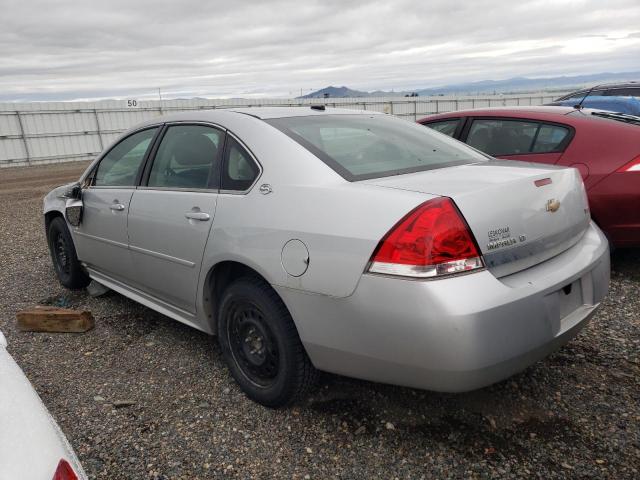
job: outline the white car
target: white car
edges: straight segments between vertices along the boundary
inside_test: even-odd
[[[0,334],[0,480],[81,480],[87,478],[71,446],[20,368],[6,350],[7,342],[1,331]]]

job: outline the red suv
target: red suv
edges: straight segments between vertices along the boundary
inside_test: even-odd
[[[588,194],[592,217],[616,247],[640,247],[640,117],[616,113],[568,107],[536,107],[493,108],[451,112],[429,116],[417,122],[464,142],[496,158],[572,166],[581,172]]]

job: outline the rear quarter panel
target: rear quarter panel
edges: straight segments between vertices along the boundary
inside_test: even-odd
[[[346,181],[316,157],[285,135],[261,120],[255,120],[228,125],[231,131],[241,139],[261,164],[263,172],[250,192],[244,195],[223,193],[219,195],[215,221],[205,251],[201,276],[202,286],[211,268],[223,261],[235,261],[243,263],[260,273],[272,284],[324,295],[343,297],[353,292],[378,242],[394,224],[417,205],[432,197],[421,193],[387,189]],[[293,239],[302,240],[309,252],[309,267],[302,276],[296,277],[287,274],[282,265],[282,250],[286,242]],[[269,184],[273,191],[267,195],[260,193],[259,186]]]
[[[579,119],[575,123],[575,135],[558,164],[569,166],[580,163],[585,164],[588,169],[588,176],[584,179],[587,191],[623,165],[630,161],[640,153],[640,127],[607,120]]]
[[[385,189],[355,184],[312,186],[288,185],[272,182],[273,194],[261,195],[256,188],[247,195],[223,195],[219,197],[217,214],[205,254],[203,272],[208,272],[210,268],[222,261],[229,260],[241,262],[258,271],[272,284],[324,295],[343,297],[353,292],[378,242],[395,223],[416,206],[431,197],[420,193]],[[309,252],[309,267],[303,275],[296,277],[287,274],[282,265],[282,251],[285,244],[291,239],[298,239],[305,244]]]

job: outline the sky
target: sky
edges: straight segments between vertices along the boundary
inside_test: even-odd
[[[83,0],[0,0],[0,101],[97,99],[102,98],[157,98],[159,87],[164,98],[217,97],[291,97],[332,85],[362,90],[410,90],[456,83],[523,76],[536,77],[598,73],[640,71],[640,0],[525,1],[479,0],[470,1],[432,0],[405,1],[293,0],[264,1],[172,0]]]

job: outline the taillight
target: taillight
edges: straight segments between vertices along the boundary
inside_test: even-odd
[[[468,226],[452,200],[446,197],[440,197],[426,202],[409,213],[388,232],[378,245],[372,256],[368,272],[409,277],[426,278],[447,275],[479,269],[484,266],[474,238]]]
[[[640,172],[640,155],[636,157],[632,160],[632,161],[619,168],[617,171],[620,172]]]
[[[61,459],[58,464],[55,472],[53,476],[52,480],[78,480],[77,476],[70,465],[65,459]]]

